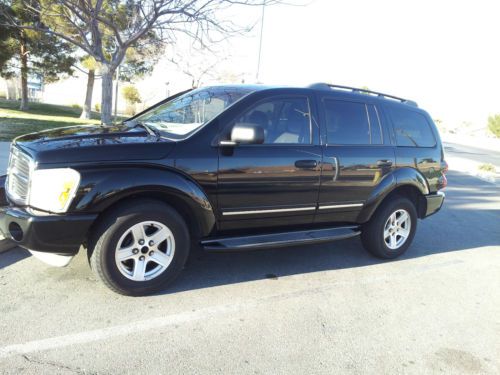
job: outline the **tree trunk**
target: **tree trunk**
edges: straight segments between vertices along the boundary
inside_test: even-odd
[[[91,117],[93,88],[94,87],[95,75],[95,70],[90,69],[88,73],[87,85],[86,92],[85,100],[80,118],[83,119],[90,119]]]
[[[101,114],[101,123],[107,125],[112,123],[112,110],[113,88],[113,78],[114,70],[110,65],[102,64],[101,72],[102,84]]]
[[[21,35],[20,42],[20,51],[21,73],[21,99],[20,110],[24,111],[28,109],[28,55],[25,38]]]

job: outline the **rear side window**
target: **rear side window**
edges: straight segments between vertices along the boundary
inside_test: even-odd
[[[382,144],[382,134],[379,119],[375,107],[371,105],[367,105],[363,103],[328,99],[324,99],[324,103],[326,124],[327,132],[327,141],[329,144],[348,145],[359,145]]]
[[[429,124],[424,115],[413,111],[400,108],[388,108],[393,122],[397,145],[400,146],[427,147],[433,147],[436,143],[435,139]]]

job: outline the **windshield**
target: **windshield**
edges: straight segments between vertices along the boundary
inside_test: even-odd
[[[208,87],[193,90],[170,101],[160,105],[132,120],[131,124],[142,124],[148,127],[153,127],[166,137],[178,140],[187,138],[204,124],[211,120],[225,109],[246,95],[255,90],[249,87]]]

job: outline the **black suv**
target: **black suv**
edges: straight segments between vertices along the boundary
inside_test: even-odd
[[[394,258],[404,253],[414,238],[418,218],[424,218],[438,211],[444,199],[446,165],[438,132],[430,116],[411,101],[367,90],[326,84],[315,84],[305,88],[275,87],[245,85],[209,87],[187,91],[169,98],[119,125],[67,127],[21,136],[12,143],[8,174],[0,182],[6,189],[0,191],[0,230],[9,238],[51,264],[66,265],[83,245],[87,250],[91,267],[105,284],[118,293],[140,295],[153,292],[173,281],[183,268],[193,245],[212,251],[234,251],[336,240],[360,235],[365,248],[377,257]]]

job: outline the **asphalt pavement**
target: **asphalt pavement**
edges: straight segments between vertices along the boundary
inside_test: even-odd
[[[132,298],[114,294],[96,281],[82,252],[67,268],[49,268],[19,248],[0,255],[0,373],[15,374],[153,374],[219,373],[256,374],[312,373],[323,374],[498,374],[500,370],[500,194],[499,187],[469,176],[450,171],[445,206],[441,212],[420,222],[416,238],[406,255],[395,261],[382,261],[367,255],[358,238],[326,244],[235,254],[203,254],[192,257],[182,275],[172,287],[155,296]]]

